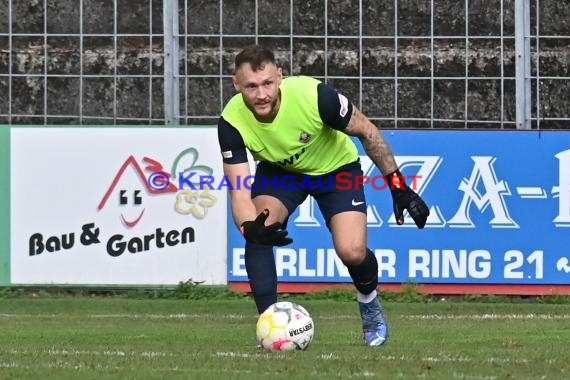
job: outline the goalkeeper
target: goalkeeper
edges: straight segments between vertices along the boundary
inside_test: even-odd
[[[330,230],[337,255],[347,267],[356,289],[359,308],[362,319],[364,343],[369,346],[381,346],[388,338],[388,328],[377,292],[378,282],[378,262],[372,251],[367,248],[366,203],[362,186],[351,186],[348,190],[344,181],[342,191],[335,181],[335,174],[343,173],[343,178],[363,176],[357,150],[349,136],[357,136],[367,154],[386,177],[393,197],[394,213],[398,224],[404,224],[403,212],[407,210],[419,228],[424,228],[430,210],[420,196],[407,186],[399,171],[390,147],[374,124],[343,96],[330,86],[310,77],[298,76],[283,78],[282,69],[276,65],[273,51],[258,45],[243,48],[235,58],[233,85],[238,93],[230,99],[224,108],[218,123],[218,135],[223,161],[224,172],[231,184],[230,190],[233,218],[245,239],[245,264],[253,297],[259,313],[277,301],[277,279],[273,247],[286,245],[292,242],[285,228],[289,216],[310,194],[316,200]],[[239,180],[250,175],[246,148],[258,162],[252,187],[240,185]]]

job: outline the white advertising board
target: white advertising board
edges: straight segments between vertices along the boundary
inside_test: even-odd
[[[119,127],[60,127],[26,128],[11,129],[11,249],[10,272],[11,284],[143,285],[170,285],[189,280],[209,284],[227,284],[226,248],[227,244],[227,190],[210,190],[207,185],[193,184],[193,175],[222,177],[222,166],[215,128]]]

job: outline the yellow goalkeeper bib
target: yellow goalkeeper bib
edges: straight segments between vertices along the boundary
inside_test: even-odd
[[[359,152],[349,136],[324,124],[319,114],[317,86],[320,82],[316,79],[304,76],[285,77],[280,86],[281,96],[280,108],[273,122],[269,123],[259,122],[243,101],[241,94],[236,94],[227,104],[222,113],[222,117],[239,131],[246,146],[256,160],[269,162],[278,165],[291,172],[312,175],[320,175],[328,173],[346,164],[357,161]]]

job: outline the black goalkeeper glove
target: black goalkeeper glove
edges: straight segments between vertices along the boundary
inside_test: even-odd
[[[398,225],[402,225],[404,221],[403,211],[407,210],[414,221],[418,228],[423,229],[429,215],[429,208],[419,195],[413,190],[406,185],[405,180],[399,170],[396,171],[386,176],[391,192],[393,199],[393,204],[394,214]]]
[[[282,223],[276,222],[268,226],[264,224],[269,215],[269,210],[265,209],[258,215],[254,221],[247,221],[242,224],[240,230],[245,239],[249,242],[257,244],[276,246],[282,246],[290,244],[293,240],[287,236],[288,232],[282,228]]]

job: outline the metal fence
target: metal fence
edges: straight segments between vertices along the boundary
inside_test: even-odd
[[[286,74],[309,74],[332,84],[342,91],[379,126],[399,128],[570,128],[570,4],[568,0],[268,0],[179,0],[175,1],[95,0],[0,0],[0,123],[11,124],[214,124],[225,103],[234,94],[231,82],[233,56],[247,43],[262,43],[274,48]]]

